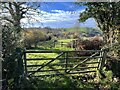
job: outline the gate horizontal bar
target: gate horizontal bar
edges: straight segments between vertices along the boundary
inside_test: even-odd
[[[91,71],[79,71],[69,72],[69,74],[73,74],[80,73],[85,73],[96,72],[95,70]]]
[[[55,53],[68,52],[102,52],[104,50],[86,50],[74,51],[67,51],[55,50],[44,50],[34,51],[30,50],[32,51],[24,51],[24,53]]]
[[[93,71],[82,71],[76,72],[66,73],[62,73],[50,74],[42,74],[38,76],[33,76],[31,77],[35,77],[48,76],[57,76],[62,75],[73,74],[84,73],[88,73],[97,72],[95,70]]]
[[[67,59],[86,59],[84,58],[92,59],[99,58],[103,58],[101,56],[97,56],[93,57],[85,56],[87,57],[67,57]],[[28,58],[25,60],[50,60],[55,58]],[[64,60],[66,58],[58,58],[58,60]]]
[[[55,71],[66,70],[65,68],[63,69],[55,69],[45,70],[41,70],[37,71],[38,72],[44,72],[51,71]],[[70,70],[75,70],[84,69],[97,68],[99,67],[81,67],[79,68],[74,68]],[[36,72],[36,71],[28,71],[28,73],[32,72]],[[69,67],[68,69],[70,69]]]
[[[58,63],[56,64],[50,64],[46,66],[62,66],[67,64],[65,63]],[[42,64],[40,65],[27,65],[27,67],[35,67],[44,66]],[[82,63],[85,64],[95,64],[100,62],[85,62],[87,63]],[[77,63],[67,63],[68,66],[76,64]]]

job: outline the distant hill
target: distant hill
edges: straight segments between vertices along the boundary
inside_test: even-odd
[[[50,33],[55,34],[61,34],[65,32],[75,32],[87,34],[87,36],[94,36],[100,34],[101,36],[102,32],[102,31],[98,29],[85,27],[80,27],[66,28],[54,28],[46,27],[44,28],[25,28],[25,30],[39,30],[44,33],[46,34]]]

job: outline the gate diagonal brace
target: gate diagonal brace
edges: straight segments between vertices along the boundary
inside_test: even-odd
[[[57,59],[65,53],[63,52],[56,57],[50,61],[48,63],[44,64],[34,72],[29,74],[28,76],[32,75],[39,71],[46,66],[52,62]]]
[[[86,58],[86,59],[74,66],[72,69],[68,70],[67,71],[68,74],[71,70],[76,68],[81,64],[87,61],[89,58]],[[97,52],[93,54],[89,57],[92,57],[96,55],[97,54],[99,53]]]

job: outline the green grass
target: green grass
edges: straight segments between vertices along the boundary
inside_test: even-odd
[[[53,58],[57,57],[60,53],[31,53],[33,54],[28,54],[26,55],[28,59],[29,58]],[[42,65],[47,63],[51,60],[30,60],[32,61],[27,61],[27,65]],[[50,65],[46,66],[43,68],[42,69],[42,70],[46,70],[51,69],[49,70],[54,69],[62,69],[66,67],[62,65],[56,66],[58,65],[52,66],[48,66]],[[72,48],[68,48],[64,46],[62,47],[58,45],[59,46],[57,46],[53,48],[52,49],[53,50],[60,50],[65,51],[68,50],[66,51],[70,50],[70,51],[74,49]],[[72,66],[73,68],[75,64],[76,65],[82,60],[76,59],[77,60],[71,59],[70,58],[69,63],[74,64],[68,67],[69,70]],[[49,64],[54,64],[65,63],[65,60],[61,60],[63,61],[59,60],[59,57],[56,61],[55,59],[52,63]],[[27,69],[31,71],[32,69],[33,71],[38,69],[40,67],[30,67]],[[46,72],[42,73],[43,74],[54,74],[58,72],[52,71],[48,72]],[[69,53],[69,57],[76,57],[74,55],[76,54],[72,53]],[[64,73],[64,70],[60,70],[59,72]],[[40,75],[38,74],[42,74],[40,73],[37,73],[34,75]],[[90,62],[95,61],[93,60],[89,61],[87,62]],[[96,66],[96,64],[95,64],[91,66]],[[62,57],[66,56],[64,55],[62,56],[60,57]],[[88,67],[91,65],[87,65]],[[52,50],[50,49],[48,49],[48,50]],[[90,70],[92,70],[91,68]],[[76,75],[78,75],[77,73]]]
[[[84,89],[88,90],[86,89],[91,89],[95,90],[99,88],[108,88],[110,90],[118,90],[120,89],[120,85],[116,84],[118,83],[112,82],[112,72],[108,71],[106,71],[106,74],[107,78],[105,79],[101,79],[99,78],[100,76],[98,72],[97,73],[97,77],[94,79],[90,79],[86,82],[85,82],[82,80],[81,80],[81,76],[85,76],[87,74],[83,74],[67,75],[67,74],[64,76],[52,76],[46,77],[32,78],[29,79],[30,83],[28,84],[31,84],[27,86],[32,87],[37,88],[33,90],[39,90],[39,88],[49,88],[50,90],[54,90],[56,88],[79,88]],[[35,54],[37,53],[33,53],[31,54],[27,54],[27,58],[54,58],[60,54],[58,53],[41,53]],[[33,65],[41,65],[46,63],[50,61],[48,60],[38,60],[40,61],[36,60],[37,61],[31,60],[33,61],[28,61],[27,64],[31,65],[35,64]],[[47,50],[73,50],[73,48],[68,48],[65,46],[61,47],[60,44],[58,44],[53,48],[47,48]],[[51,66],[46,66],[41,70],[56,69],[62,69],[65,67],[60,65],[61,66],[55,66],[49,67]],[[54,72],[44,72],[40,73],[40,72],[35,74],[35,75],[44,74],[52,74],[57,72],[52,71]],[[64,63],[64,61],[58,60],[58,59],[54,61],[50,64],[53,64]],[[71,41],[73,39],[64,39],[62,40],[58,40],[58,42],[67,42],[67,43]],[[77,60],[69,60],[69,63],[74,63],[76,64],[81,61],[79,59]],[[33,68],[28,68],[28,70],[36,70],[40,67],[31,67]],[[74,54],[69,54],[69,56],[74,57]],[[96,64],[90,64],[92,65],[88,65],[91,66],[96,66]],[[39,49],[37,48],[36,50],[45,49],[43,48],[39,48]],[[87,62],[91,62],[95,60],[94,58],[93,60]],[[65,71],[58,71],[62,73]],[[88,73],[90,74],[88,75],[94,75],[92,74]],[[80,78],[78,78],[79,76]],[[31,83],[32,81],[32,85]]]

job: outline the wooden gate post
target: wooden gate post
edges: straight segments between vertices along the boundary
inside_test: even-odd
[[[14,83],[16,89],[19,84],[20,76],[22,76],[24,72],[23,63],[22,54],[23,56],[22,49],[20,48],[16,48],[16,60],[17,60],[16,64],[16,68],[15,72]]]
[[[100,68],[101,62],[102,62],[102,58],[100,58],[99,57],[99,61],[97,70],[101,69]],[[104,56],[103,55],[103,50],[101,50],[100,55],[100,57]]]
[[[26,50],[25,48],[23,54],[24,52],[24,71],[25,69],[24,73],[26,77],[27,75],[27,67],[26,54]]]
[[[17,48],[18,50],[18,54],[17,52],[18,56],[18,67],[19,73],[21,76],[24,72],[23,63],[23,57],[22,59],[23,53],[21,48]]]
[[[101,61],[99,67],[99,72],[101,75],[101,76],[105,78],[106,77],[104,73],[103,74],[103,70],[106,60],[107,53],[109,49],[107,48],[108,49],[103,49],[103,52]]]

